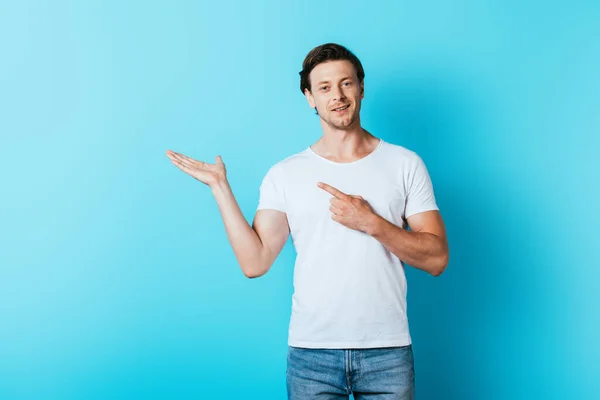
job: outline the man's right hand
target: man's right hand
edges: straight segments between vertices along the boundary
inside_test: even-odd
[[[211,187],[224,222],[226,232],[242,271],[249,278],[255,278],[263,275],[268,271],[283,248],[290,232],[287,216],[284,212],[273,210],[258,210],[251,227],[240,209],[227,180],[225,166],[220,156],[216,156],[216,164],[211,164],[195,160],[179,153],[167,150],[166,154],[178,168],[202,182]]]
[[[179,153],[167,150],[166,155],[171,159],[172,163],[183,171],[196,179],[212,188],[226,182],[226,170],[225,166],[220,155],[216,157],[216,163],[212,164],[196,160]]]

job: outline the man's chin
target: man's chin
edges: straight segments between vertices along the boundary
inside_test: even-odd
[[[336,128],[342,130],[346,130],[351,128],[353,126],[354,120],[351,120],[346,123],[340,124],[331,124]]]
[[[333,128],[337,129],[338,130],[346,130],[348,129],[350,125],[341,125],[333,123],[329,123],[328,125]]]
[[[346,123],[342,123],[342,124],[334,122],[334,121],[323,119],[324,122],[331,127],[339,130],[343,130],[347,129],[351,127],[354,121],[349,121]]]

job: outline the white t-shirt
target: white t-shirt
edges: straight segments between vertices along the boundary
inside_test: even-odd
[[[411,345],[406,306],[407,288],[403,262],[370,235],[347,227],[333,220],[329,208],[332,195],[317,186],[317,182],[322,181],[347,194],[362,196],[380,216],[400,227],[406,227],[406,218],[417,213],[438,209],[429,175],[421,158],[414,152],[403,147],[380,140],[378,147],[362,159],[347,163],[337,163],[318,155],[310,147],[277,163],[269,169],[261,184],[258,209],[273,209],[287,213],[293,244],[297,253],[293,278],[294,290],[288,340],[290,346],[308,348],[368,348]]]

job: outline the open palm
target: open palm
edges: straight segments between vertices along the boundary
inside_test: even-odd
[[[166,155],[169,157],[173,164],[188,174],[211,187],[226,180],[226,170],[225,166],[220,155],[216,157],[216,163],[212,164],[196,160],[179,153],[167,150]]]

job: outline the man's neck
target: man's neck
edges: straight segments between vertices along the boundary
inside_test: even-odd
[[[347,130],[340,130],[329,127],[331,129],[323,129],[323,135],[315,144],[311,145],[311,149],[323,157],[336,162],[352,162],[362,158],[374,151],[380,140],[358,125],[358,128]]]

